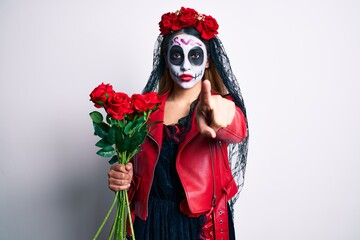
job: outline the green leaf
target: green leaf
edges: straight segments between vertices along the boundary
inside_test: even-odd
[[[128,135],[127,137],[125,134],[124,138],[121,139],[121,141],[117,141],[116,145],[118,149],[119,152],[123,152],[128,151],[129,147],[130,143],[131,145],[131,140]]]
[[[124,138],[124,137],[123,133],[122,128],[118,127],[119,126],[114,126],[115,132],[115,143],[117,146],[123,142]]]
[[[112,124],[111,117],[108,113],[106,117],[106,121],[108,124]]]
[[[112,126],[109,130],[108,132],[107,139],[109,143],[114,144],[116,140],[116,126]]]
[[[117,155],[114,155],[108,162],[110,163],[108,164],[112,164],[111,165],[117,162],[118,162],[118,160]]]
[[[116,124],[121,128],[123,128],[125,126],[126,122],[125,120],[117,120]]]
[[[100,123],[93,122],[94,128],[94,132],[95,130],[94,134],[102,138],[105,138],[107,134],[101,127],[99,124]]]
[[[129,135],[131,131],[131,128],[133,124],[134,123],[130,122],[125,126],[124,131],[124,133],[127,135]]]
[[[100,125],[100,126],[104,131],[108,132],[110,128],[110,127],[107,123],[103,122],[102,122],[98,124]]]
[[[107,130],[105,130],[103,124],[99,123],[93,122],[94,130],[95,131],[94,134],[102,138],[106,138],[107,134]]]
[[[110,143],[106,140],[108,139],[101,139],[94,145],[101,148],[103,148],[107,147],[112,146],[112,143]]]
[[[133,150],[130,154],[132,156],[133,156],[137,153],[139,152],[140,148],[140,146],[139,146]]]
[[[143,131],[139,131],[135,133],[132,137],[128,147],[128,151],[131,152],[132,152],[137,148],[143,143],[145,138],[147,134],[147,133],[146,129],[141,130]]]
[[[103,117],[101,113],[97,111],[94,111],[89,114],[91,118],[93,121],[93,122],[97,123],[101,123],[103,121]]]
[[[145,116],[143,116],[139,117],[137,120],[136,118],[135,124],[138,125],[142,125],[145,121]]]
[[[110,157],[114,155],[115,153],[115,149],[112,147],[106,147],[101,149],[95,154],[97,154],[103,157]]]

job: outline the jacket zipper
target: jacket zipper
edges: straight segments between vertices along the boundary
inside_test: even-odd
[[[215,207],[216,203],[216,193],[215,176],[215,169],[213,156],[212,152],[213,152],[212,146],[210,140],[208,139],[209,146],[210,152],[210,156],[212,168],[212,172],[213,186],[213,192],[212,203],[212,207]]]
[[[153,140],[157,146],[158,151],[157,156],[155,163],[155,165],[153,169],[152,174],[150,189],[147,195],[146,202],[147,209],[146,210],[146,217],[148,217],[148,205],[149,197],[151,190],[151,189],[153,182],[154,176],[156,165],[157,165],[160,154],[160,148],[158,143],[154,138],[154,137],[149,134],[148,133],[149,138]]]
[[[177,158],[178,156],[183,150],[191,140],[195,138],[198,134],[201,134],[198,132],[196,133],[188,139],[189,140],[185,142],[181,149],[179,149],[176,157],[176,163],[175,163],[177,167]],[[184,188],[181,175],[178,171],[177,173],[178,175],[183,188]],[[187,195],[186,191],[184,191],[185,193],[185,195]],[[187,201],[187,196],[186,199]]]

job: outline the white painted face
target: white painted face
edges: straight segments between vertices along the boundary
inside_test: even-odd
[[[205,72],[205,70],[208,66],[207,55],[207,51],[205,46],[203,42],[198,38],[188,34],[183,33],[173,37],[169,43],[167,57],[168,61],[168,66],[172,79],[181,87],[185,89],[191,88],[197,83],[201,80]]]

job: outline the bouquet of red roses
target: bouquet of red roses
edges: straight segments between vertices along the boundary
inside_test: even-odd
[[[116,163],[124,164],[128,163],[133,156],[139,151],[140,146],[143,142],[149,131],[148,120],[150,113],[156,110],[160,104],[157,93],[154,92],[142,94],[134,94],[130,97],[126,94],[122,92],[115,92],[110,84],[106,84],[102,83],[93,90],[90,94],[90,100],[94,103],[96,108],[104,108],[107,114],[105,120],[103,116],[100,112],[96,111],[91,112],[90,116],[93,122],[94,134],[101,138],[95,145],[101,148],[97,153],[99,156],[111,158],[109,161],[110,164]],[[126,222],[128,218],[133,240],[135,238],[130,215],[130,206],[127,191],[123,190],[116,193],[112,204],[103,221],[93,239],[97,239],[108,218],[113,210],[117,202],[117,208],[115,217],[108,239],[126,239]]]

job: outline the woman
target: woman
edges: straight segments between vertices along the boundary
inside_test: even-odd
[[[162,122],[153,126],[140,151],[128,165],[113,165],[109,172],[109,188],[114,191],[127,189],[130,195],[133,213],[135,216],[134,225],[136,239],[235,239],[232,217],[232,207],[242,186],[246,162],[248,133],[245,108],[236,79],[232,73],[229,62],[221,43],[216,35],[218,27],[216,20],[210,16],[199,14],[193,9],[182,7],[178,12],[164,14],[159,24],[161,33],[158,38],[154,53],[154,68],[143,92],[158,91],[161,102],[159,109],[150,115],[149,124]]]

